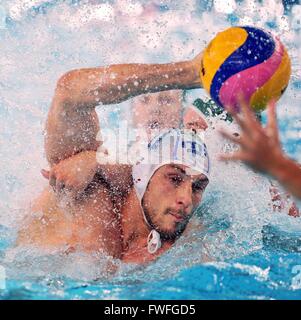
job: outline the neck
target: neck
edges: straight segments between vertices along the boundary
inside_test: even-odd
[[[143,217],[143,212],[138,198],[136,192],[134,188],[132,188],[122,209],[121,216],[121,224],[123,232],[123,247],[127,250],[131,244],[135,241],[135,242],[139,242],[144,241],[146,245],[147,238],[151,230],[145,221]]]

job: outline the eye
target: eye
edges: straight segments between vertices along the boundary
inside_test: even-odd
[[[171,175],[173,176],[169,176],[169,180],[171,181],[173,185],[178,186],[183,182],[183,178],[181,176],[177,175]]]
[[[205,189],[208,183],[207,181],[197,181],[192,184],[192,188],[193,192],[197,193],[198,192],[203,192]]]

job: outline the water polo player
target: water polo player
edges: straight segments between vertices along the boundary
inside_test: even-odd
[[[62,251],[79,250],[89,252],[104,251],[115,257],[138,262],[151,260],[170,246],[185,228],[194,209],[200,202],[208,180],[208,156],[205,147],[201,141],[197,142],[199,148],[197,153],[194,148],[187,148],[185,134],[177,133],[182,142],[176,147],[171,145],[175,155],[179,152],[185,156],[180,162],[173,157],[157,164],[155,172],[142,169],[144,164],[132,171],[137,179],[133,182],[131,165],[99,165],[96,161],[96,151],[100,144],[96,139],[99,128],[97,116],[94,109],[97,105],[117,103],[135,95],[169,89],[185,89],[201,87],[199,73],[201,54],[191,61],[161,65],[116,65],[100,68],[77,70],[69,72],[60,78],[48,117],[46,127],[46,154],[53,173],[50,177],[50,185],[55,186],[56,192],[48,187],[32,206],[32,215],[26,219],[19,233],[18,244],[36,244],[42,248],[48,247]],[[71,202],[61,200],[59,191],[63,189],[66,194],[87,185],[85,195]],[[150,172],[144,186],[145,195],[138,191],[139,173]]]

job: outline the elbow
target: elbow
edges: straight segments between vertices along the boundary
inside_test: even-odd
[[[80,70],[76,69],[72,70],[71,70],[65,73],[58,79],[57,84],[57,88],[59,88],[70,89],[78,77],[80,77]]]
[[[93,108],[100,104],[105,104],[118,103],[124,100],[122,96],[119,100],[118,97],[119,92],[116,89],[101,72],[95,76],[95,69],[74,69],[63,74],[58,80],[56,90],[56,96],[61,97],[65,103],[80,107]],[[100,81],[96,80],[98,79],[103,79]]]
[[[62,101],[66,102],[75,103],[78,99],[80,95],[81,71],[77,69],[66,72],[65,74],[64,74],[58,79],[55,92],[57,97],[61,99]]]

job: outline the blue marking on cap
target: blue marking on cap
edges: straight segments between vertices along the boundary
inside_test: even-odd
[[[173,149],[172,156],[173,160],[178,160],[177,156],[177,152],[180,139],[180,135],[178,130],[177,133],[177,139]]]

